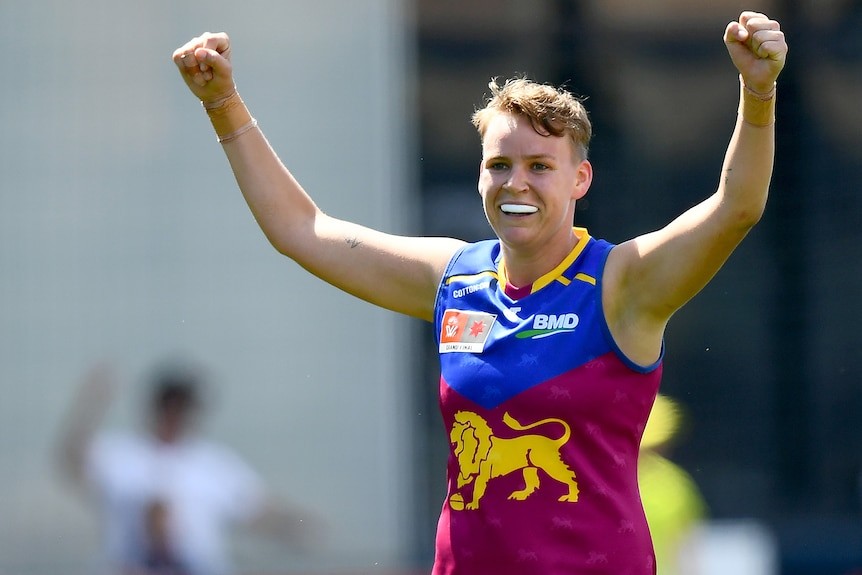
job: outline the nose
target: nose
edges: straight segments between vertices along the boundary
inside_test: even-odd
[[[508,191],[515,192],[526,192],[529,186],[528,181],[528,175],[524,169],[514,166],[510,171],[509,176],[504,184],[504,188]]]

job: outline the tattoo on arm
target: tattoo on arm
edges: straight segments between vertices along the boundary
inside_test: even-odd
[[[724,177],[724,183],[726,187],[729,183],[730,175],[733,170],[731,169],[733,168],[728,168],[725,170]]]
[[[355,248],[359,246],[362,242],[355,237],[347,237],[349,238],[345,238],[345,241],[350,248]]]

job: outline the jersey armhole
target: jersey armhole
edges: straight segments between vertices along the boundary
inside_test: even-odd
[[[434,308],[434,335],[436,344],[439,345],[442,316],[445,310],[443,308],[443,292],[447,279],[452,276],[452,269],[463,254],[468,248],[475,244],[467,243],[457,250],[450,259],[439,281],[436,292]]]
[[[604,269],[609,255],[615,245],[605,241],[600,241],[602,251],[599,257],[596,268],[596,288],[595,293],[596,301],[596,305],[600,312],[601,319],[600,323],[603,334],[608,344],[618,358],[629,368],[638,373],[649,373],[657,369],[661,364],[663,360],[665,352],[665,344],[664,337],[662,340],[660,353],[657,360],[647,365],[641,365],[630,358],[621,350],[610,331],[606,317],[602,298]]]

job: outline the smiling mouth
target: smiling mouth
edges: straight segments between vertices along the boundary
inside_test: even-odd
[[[521,204],[501,204],[500,209],[504,214],[513,215],[526,215],[536,213],[538,210],[538,208],[534,206]]]

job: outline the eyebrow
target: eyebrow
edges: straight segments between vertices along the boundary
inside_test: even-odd
[[[530,154],[522,157],[525,159],[528,160],[554,159],[554,156],[551,154]],[[501,159],[510,159],[510,156],[506,155],[497,155],[493,156],[490,156],[485,159],[487,161]]]

